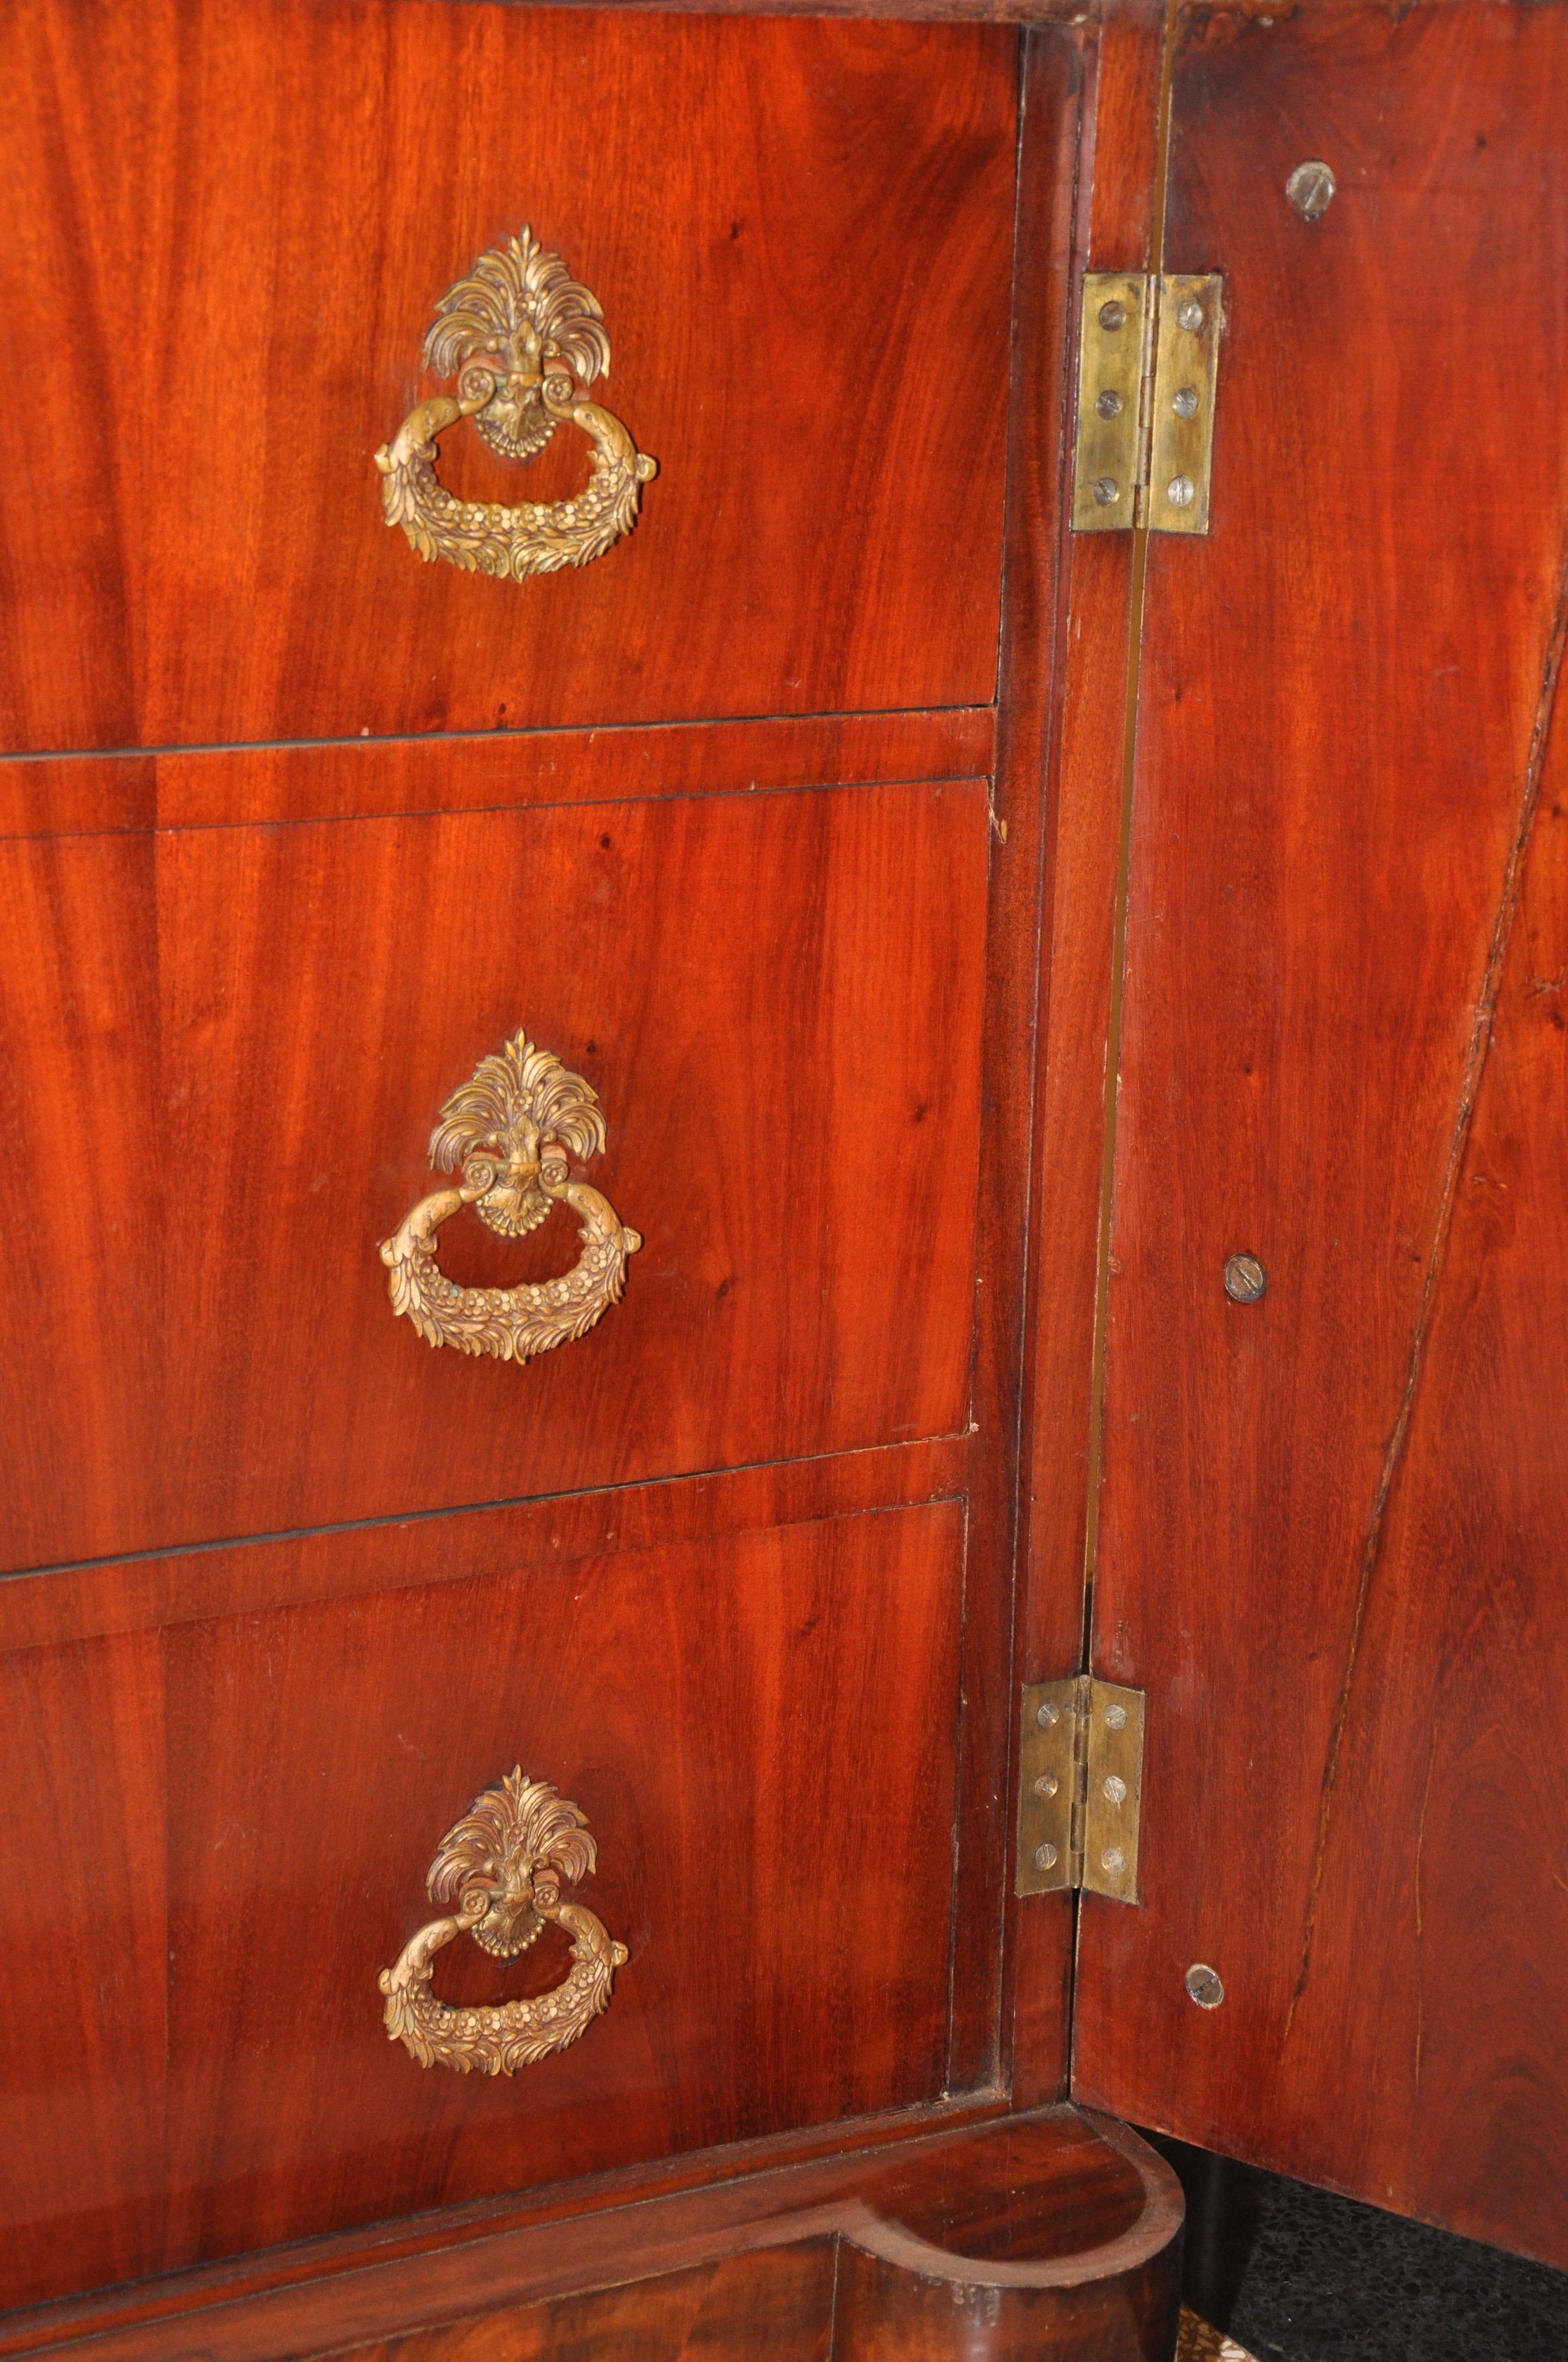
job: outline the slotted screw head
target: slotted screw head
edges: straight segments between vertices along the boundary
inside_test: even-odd
[[[1109,477],[1103,477],[1096,480],[1093,489],[1093,497],[1097,504],[1105,507],[1114,504],[1120,496],[1120,487],[1116,480]]]
[[[1105,1709],[1104,1718],[1107,1727],[1115,1730],[1120,1730],[1125,1727],[1128,1719],[1126,1708],[1119,1704],[1113,1703]]]
[[[1032,1859],[1034,1867],[1041,1871],[1045,1871],[1055,1866],[1057,1860],[1057,1849],[1053,1844],[1043,1843],[1035,1849]]]
[[[1198,412],[1199,397],[1197,389],[1191,386],[1184,386],[1178,390],[1173,397],[1172,407],[1176,414],[1184,419],[1191,419]]]
[[[1309,160],[1297,166],[1286,179],[1286,191],[1289,202],[1301,217],[1310,223],[1319,220],[1327,210],[1336,194],[1337,183],[1331,169],[1320,160]]]
[[[1203,305],[1196,300],[1188,298],[1178,306],[1177,316],[1178,326],[1190,332],[1201,330],[1205,324],[1206,315]]]
[[[1113,332],[1121,329],[1126,323],[1127,314],[1125,306],[1117,299],[1110,299],[1100,305],[1098,316],[1100,326],[1107,330]]]
[[[1260,1300],[1266,1291],[1267,1282],[1265,1270],[1256,1257],[1246,1253],[1230,1256],[1224,1266],[1223,1282],[1226,1294],[1233,1302],[1250,1304]]]
[[[1038,1776],[1032,1783],[1033,1793],[1042,1797],[1047,1799],[1055,1795],[1059,1783],[1055,1776],[1047,1772]]]
[[[1188,1995],[1200,2008],[1212,2009],[1221,2004],[1225,1997],[1223,1984],[1217,1971],[1207,1963],[1194,1963],[1186,1972],[1184,1982]]]
[[[1122,396],[1113,389],[1106,389],[1099,393],[1095,403],[1095,409],[1100,418],[1110,420],[1120,414],[1124,405]]]
[[[1060,1720],[1060,1708],[1055,1704],[1047,1701],[1042,1703],[1037,1709],[1036,1719],[1039,1726],[1046,1728],[1054,1727]]]
[[[1112,1804],[1119,1805],[1124,1801],[1127,1794],[1126,1783],[1119,1777],[1113,1774],[1105,1778],[1102,1786],[1104,1795]]]
[[[1171,480],[1167,487],[1167,498],[1172,505],[1178,508],[1184,508],[1193,501],[1195,491],[1193,481],[1183,474]]]
[[[1125,1857],[1120,1849],[1110,1848],[1103,1851],[1100,1859],[1102,1869],[1110,1876],[1120,1876],[1125,1869]]]

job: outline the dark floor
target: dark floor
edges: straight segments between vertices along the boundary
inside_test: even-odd
[[[1466,2240],[1149,2135],[1180,2175],[1188,2198],[1186,2301],[1263,2362],[1568,2362],[1568,2276]]]

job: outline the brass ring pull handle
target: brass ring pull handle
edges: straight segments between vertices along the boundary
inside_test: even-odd
[[[392,1967],[379,1973],[386,2031],[423,2067],[439,2064],[463,2073],[510,2074],[574,2043],[610,2002],[615,1970],[629,1956],[592,1911],[560,1899],[561,1883],[575,1883],[596,1866],[596,1847],[580,1807],[515,1769],[502,1782],[485,1790],[442,1841],[425,1881],[432,1902],[457,1909],[420,1927]],[[564,1981],[542,1995],[468,2008],[441,2002],[430,1990],[435,1955],[462,1932],[497,1958],[513,1959],[534,1944],[547,1921],[559,1925],[571,1938],[571,1965]]]
[[[584,564],[606,552],[635,522],[642,486],[657,474],[657,461],[640,452],[617,417],[586,397],[586,388],[609,369],[609,342],[596,298],[569,277],[558,255],[544,250],[525,226],[518,237],[487,253],[440,302],[424,348],[425,363],[446,376],[458,371],[458,395],[428,398],[408,414],[392,442],[377,451],[386,523],[400,526],[420,556],[513,580]],[[561,422],[577,425],[592,444],[592,473],[584,491],[562,501],[515,505],[462,501],[441,487],[436,473],[436,439],[447,426],[469,416],[498,456],[522,463],[536,456]]]
[[[461,1164],[462,1180],[420,1199],[381,1249],[394,1313],[406,1316],[427,1343],[519,1363],[587,1333],[624,1292],[627,1258],[642,1245],[640,1233],[624,1226],[603,1194],[569,1177],[567,1151],[584,1160],[605,1146],[605,1120],[592,1087],[520,1032],[445,1103],[429,1145],[431,1165],[449,1172]],[[489,1227],[505,1237],[524,1236],[547,1219],[557,1202],[579,1215],[582,1244],[576,1265],[559,1279],[501,1288],[462,1286],[441,1273],[436,1255],[438,1229],[462,1207],[471,1205]]]

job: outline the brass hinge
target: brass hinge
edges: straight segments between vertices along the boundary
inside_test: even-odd
[[[1208,535],[1219,341],[1223,326],[1222,275],[1094,273],[1084,278],[1078,363],[1073,516],[1076,532],[1130,530],[1137,524],[1160,532]]]
[[[1021,1896],[1063,1889],[1077,1889],[1136,1904],[1145,1702],[1143,1693],[1083,1675],[1023,1687],[1020,1756],[1016,1893]]]

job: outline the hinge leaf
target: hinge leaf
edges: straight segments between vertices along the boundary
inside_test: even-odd
[[[1075,532],[1125,531],[1139,524],[1153,531],[1204,535],[1209,532],[1219,344],[1224,320],[1221,274],[1086,273],[1083,281],[1078,348],[1072,520]]]
[[[1143,1692],[1091,1679],[1088,1681],[1082,1752],[1086,1771],[1081,1832],[1081,1883],[1085,1891],[1129,1903],[1137,1902],[1145,1705]]]
[[[1027,1685],[1022,1690],[1015,1890],[1020,1896],[1066,1889],[1077,1884],[1072,1843],[1077,1815],[1077,1738],[1081,1726],[1077,1678]]]
[[[1145,1701],[1141,1692],[1081,1675],[1024,1686],[1021,1694],[1015,1891],[1020,1896],[1077,1888],[1132,1904],[1137,1901]]]
[[[1130,530],[1135,522],[1143,458],[1149,283],[1143,274],[1094,273],[1084,277],[1079,345],[1073,526],[1079,532]]]
[[[1206,535],[1209,530],[1219,342],[1223,325],[1222,276],[1168,275],[1159,280],[1150,419],[1151,447],[1146,480],[1145,515],[1150,530]]]

